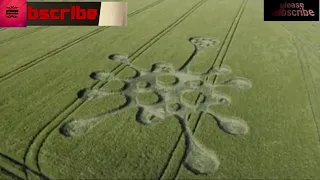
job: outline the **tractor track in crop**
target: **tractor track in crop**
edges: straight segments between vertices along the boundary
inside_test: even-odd
[[[0,173],[1,173],[7,176],[8,177],[10,177],[10,179],[15,180],[24,180],[24,179],[20,177],[4,167],[3,168],[0,164]]]
[[[81,42],[95,35],[100,33],[109,28],[111,27],[109,26],[105,27],[102,27],[85,34],[51,51],[37,58],[30,61],[19,67],[4,74],[0,76],[0,84],[13,77],[36,65],[57,54]],[[128,17],[129,18],[134,16],[167,0],[159,0],[157,1],[152,3],[136,11],[129,14]]]
[[[293,36],[294,40],[298,40],[299,41],[313,51],[314,53],[318,51],[315,48],[300,37],[289,29],[287,26],[283,25],[281,26],[284,27],[289,34]],[[307,60],[306,62],[307,67],[308,71],[310,77],[311,76],[313,88],[316,89],[316,87],[313,76],[311,72],[310,66],[311,66],[309,62]],[[302,50],[302,51],[304,55],[305,58],[306,56],[306,54],[304,50]],[[319,97],[318,93],[319,92],[315,91],[317,97]],[[296,46],[295,45],[296,49],[301,49]]]
[[[63,109],[50,121],[41,129],[38,132],[33,138],[30,142],[28,146],[23,159],[24,159],[24,163],[26,166],[27,161],[27,157],[30,149],[36,140],[37,138],[43,131],[45,129],[56,119],[57,119],[69,109],[72,105],[76,104],[80,100],[76,99],[75,99]],[[92,36],[101,32],[110,27],[103,27],[96,30],[95,30],[85,35],[80,37],[81,39],[74,40],[57,49],[50,52],[43,56],[47,56],[42,61],[49,57],[50,57],[84,40]],[[155,2],[154,2],[145,6],[130,14],[127,16],[131,17],[151,8],[167,0],[160,0]],[[84,102],[80,102],[79,104],[75,109],[79,108],[83,103]],[[27,171],[25,168],[25,175],[28,180],[28,178]],[[93,88],[95,86],[99,83],[97,82],[92,85]],[[25,69],[20,71],[23,71],[34,65],[29,66]],[[0,77],[0,83],[3,82],[1,78],[3,77]],[[40,58],[36,58],[41,60],[41,56]],[[61,48],[65,47],[64,48],[64,49]]]
[[[4,162],[7,162],[13,165],[14,166],[18,166],[18,169],[16,169],[22,172],[25,168],[26,169],[31,172],[35,175],[39,177],[42,177],[44,179],[50,179],[48,178],[36,171],[22,163],[16,160],[8,155],[1,152],[0,153],[0,159],[3,159]],[[10,174],[15,176],[20,177],[20,176],[11,172]],[[4,165],[1,166],[5,169],[9,169]]]
[[[218,51],[218,53],[214,61],[211,66],[211,68],[215,65],[218,60],[220,60],[219,67],[222,65],[230,45],[232,41],[243,13],[246,6],[248,0],[243,0],[243,2],[240,6],[238,11],[231,25],[223,42]],[[165,166],[159,178],[158,177],[159,180],[163,178],[163,176],[168,168],[177,148],[183,134],[182,131],[172,150]],[[194,134],[202,117],[203,113],[200,113],[196,120],[196,124],[192,130]],[[184,159],[180,159],[179,167],[178,168],[174,175],[175,180],[181,168]],[[199,94],[196,100],[196,105],[201,95]],[[218,75],[216,75],[213,81],[213,85],[215,83],[217,76]],[[225,46],[225,50],[223,52],[223,50]],[[206,80],[208,80],[208,77],[206,77]],[[221,59],[219,57],[222,55]],[[228,39],[229,37],[229,41],[227,41]],[[189,116],[190,118],[190,113]]]
[[[35,155],[35,159],[36,165],[39,171],[42,172],[39,162],[40,154],[42,148],[46,140],[53,131],[61,125],[64,121],[68,119],[68,117],[80,108],[85,102],[78,99],[76,99],[68,105],[62,110],[51,120],[35,135],[30,143],[24,156],[24,163],[27,164],[28,155],[31,149],[36,143],[40,139],[38,146],[35,150],[36,151]],[[135,60],[155,43],[159,41],[162,37],[168,33],[182,22],[207,0],[202,0],[194,5],[194,6],[177,19],[171,24],[165,28],[140,47],[129,56],[132,62]],[[111,73],[115,72],[114,75],[119,74],[125,67],[120,64],[110,71]],[[91,87],[92,88],[98,87],[99,89],[109,82],[107,80],[103,83],[99,84],[99,82],[95,82]],[[28,177],[26,170],[25,172],[26,177]],[[47,127],[52,126],[49,128]]]
[[[10,42],[12,40],[18,39],[27,35],[29,35],[40,31],[46,29],[50,27],[51,26],[45,26],[43,27],[44,26],[36,28],[32,31],[28,32],[26,32],[24,33],[16,36],[12,36],[12,37],[6,39],[0,40],[0,45],[6,43],[6,42]]]
[[[299,64],[300,64],[300,68],[305,86],[305,87],[308,97],[309,104],[315,125],[318,137],[320,144],[320,129],[319,124],[317,118],[317,113],[316,108],[318,107],[316,103],[319,98],[318,91],[317,93],[316,83],[314,82],[314,78],[310,68],[311,65],[308,61],[306,53],[303,48],[299,48],[297,41],[300,41],[301,43],[309,48],[314,51],[314,48],[307,43],[303,41],[300,37],[291,31],[284,25],[282,25],[286,30],[293,38],[293,44],[297,52]],[[314,92],[314,98],[312,95],[310,90],[311,88]],[[310,81],[311,78],[312,85],[308,85],[308,80]],[[311,99],[315,98],[316,100],[314,101]],[[305,59],[305,62],[303,62],[303,59]],[[300,53],[301,50],[303,54]]]

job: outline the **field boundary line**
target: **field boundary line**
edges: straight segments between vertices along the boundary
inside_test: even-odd
[[[4,154],[5,153],[0,152],[0,159],[4,159],[6,161],[10,162],[10,163],[14,165],[12,166],[19,166],[22,173],[24,173],[24,169],[27,169],[28,170],[39,177],[43,177],[45,176],[35,170],[33,170],[33,169],[18,161],[8,155]],[[5,166],[2,167],[6,168]],[[48,179],[50,178],[45,178]]]
[[[319,115],[315,109],[316,107],[320,107],[315,102],[318,102],[319,98],[318,91],[317,93],[317,88],[314,81],[313,74],[312,74],[310,69],[310,65],[307,59],[307,56],[303,47],[299,48],[297,42],[295,41],[299,41],[306,46],[314,51],[315,51],[314,47],[309,44],[302,39],[293,32],[286,26],[282,23],[281,25],[292,37],[295,49],[297,50],[298,58],[302,75],[307,93],[310,107],[314,122],[315,123],[319,141],[320,144],[320,129],[319,125],[320,125]],[[306,76],[311,77],[311,81],[312,83],[311,88],[309,84],[309,87],[308,85]],[[314,95],[316,100],[314,102],[310,91],[310,89],[309,91],[310,87],[314,92]],[[298,50],[302,49],[303,57],[299,51]],[[303,62],[302,58],[306,60]],[[304,69],[306,69],[306,73]]]
[[[129,58],[134,56],[134,59],[131,60],[132,63],[138,56],[134,55],[139,52],[139,56],[147,49],[160,39],[172,29],[182,22],[189,14],[187,13],[193,10],[192,9],[196,6],[193,6],[193,7],[175,21],[170,25],[163,30],[152,38],[141,47],[136,50],[133,54],[129,56]],[[69,110],[72,105],[79,101],[80,100],[76,99],[71,103],[57,115],[52,120],[47,123],[45,127],[41,129],[33,139],[33,142],[31,142],[29,147],[26,153],[24,158],[25,162],[23,163],[26,163],[27,157],[29,153],[29,151],[36,140],[40,135],[46,128],[47,127],[53,123],[53,121],[57,120],[57,118],[61,116]],[[48,136],[65,120],[73,113],[71,113],[65,116],[61,121],[61,118],[57,124],[45,135],[47,135],[40,144],[40,146],[38,150],[37,157],[38,157],[40,150]],[[76,111],[77,109],[83,105],[84,101],[80,103],[71,111]],[[117,70],[121,65],[121,64],[113,68],[112,72]],[[96,82],[90,87],[93,88],[100,83],[99,82]],[[41,172],[40,166],[39,165],[37,161],[37,165],[40,172]],[[103,85],[107,83],[106,81],[104,84],[99,87],[105,86]],[[157,38],[157,40],[153,41],[153,40]]]
[[[11,37],[6,39],[0,40],[0,45],[11,41],[14,40],[18,39],[27,35],[29,35],[40,31],[46,29],[50,27],[51,26],[44,26],[46,27],[41,26],[39,27],[34,29],[33,31],[24,33],[16,36]]]
[[[290,30],[289,29],[288,27],[283,24],[280,26],[284,27],[287,32],[293,36],[293,39],[294,41],[297,40],[299,41],[310,48],[311,49],[316,52],[318,50],[315,50],[313,46],[306,42],[300,37]],[[306,64],[308,69],[309,75],[309,76],[313,77],[310,79],[312,79],[313,89],[315,90],[316,96],[317,97],[319,96],[316,90],[316,87],[313,76],[310,69],[310,65],[308,61],[305,61],[305,65]],[[305,52],[302,48],[302,51],[304,55],[305,58],[306,56]],[[297,44],[295,43],[296,50],[300,48],[297,48]]]
[[[308,62],[307,56],[305,51],[302,46],[301,50],[302,49],[303,56],[305,60],[305,66],[307,66],[307,73],[310,78],[311,76],[312,85],[311,89],[313,89],[314,93],[310,92],[312,91],[309,91],[307,80],[305,76],[304,72],[302,72],[304,77],[303,76],[306,85],[306,89],[307,91],[310,104],[310,106],[313,116],[314,122],[316,126],[319,142],[319,146],[320,144],[320,119],[319,109],[316,109],[316,107],[320,108],[320,100],[314,80],[313,75],[311,72],[310,68],[310,64]],[[301,58],[299,58],[299,60],[301,64],[301,72],[304,68],[303,67],[303,63]],[[312,95],[310,94],[314,94],[314,96],[316,100],[313,100]]]
[[[223,55],[219,64],[219,66],[220,68],[226,55],[234,35],[236,31],[238,25],[241,18],[247,2],[249,0],[243,0],[243,1],[238,10],[235,17],[232,22],[230,27],[226,35],[222,44],[219,49],[215,59],[212,64],[209,70],[215,65],[219,58],[222,52]],[[194,134],[196,130],[199,122],[200,122],[201,119],[203,114],[201,111],[199,115],[196,119],[196,122],[192,131]],[[174,173],[174,178],[175,180],[177,176],[180,171],[181,167],[183,163],[183,157],[182,157],[178,166],[179,166],[175,174]],[[165,166],[165,171],[161,175],[159,179],[161,180],[166,171],[170,164],[171,159],[172,161],[173,156],[170,156],[169,160],[166,167]],[[181,138],[182,136],[182,132],[177,142],[178,143],[179,143],[183,140]],[[199,99],[201,95],[199,94],[196,100],[195,101],[197,105]],[[213,83],[214,85],[216,79],[217,75],[216,75],[214,80]],[[225,48],[225,51],[223,52],[221,51]],[[175,147],[175,148],[179,146],[177,145],[173,146]],[[228,43],[227,40],[230,36]],[[177,149],[173,149],[173,153],[175,150]],[[206,78],[207,81],[208,77],[208,75]],[[225,44],[227,42],[227,43],[226,47]]]
[[[66,43],[59,47],[54,49],[53,50],[49,52],[18,67],[0,76],[0,84],[4,82],[14,76],[19,74],[32,67],[44,61],[48,58],[53,56],[77,44],[111,27],[109,26],[105,27],[102,27],[89,32]],[[140,9],[133,12],[128,15],[128,18],[132,17],[140,13],[165,1],[167,0],[158,0]]]
[[[15,174],[6,168],[0,165],[0,173],[3,173],[4,175],[9,177],[13,179],[14,180],[24,180],[24,178],[22,178],[19,176]]]
[[[0,177],[1,179],[1,175],[6,175],[4,176],[11,177],[13,180],[14,178],[15,177],[20,178],[24,177],[23,173],[24,172],[20,169],[14,166],[16,165],[11,163],[12,162],[7,162],[3,161],[1,162],[0,160]],[[1,156],[0,159],[1,161]]]
[[[307,92],[309,104],[313,118],[313,120],[315,124],[319,142],[320,144],[320,130],[317,113],[315,112],[319,112],[315,110],[315,107],[317,107],[317,104],[314,103],[311,93],[311,89],[316,93],[313,93],[316,99],[316,103],[319,98],[318,97],[318,96],[316,88],[312,74],[310,70],[310,65],[307,60],[306,55],[303,48],[300,48],[298,46],[296,40],[298,39],[294,34],[290,33],[292,35],[293,39],[293,43],[297,51],[299,64],[300,64],[300,68],[303,79],[305,86],[305,88]],[[312,86],[311,88],[308,82],[307,79],[310,79],[311,76]],[[304,56],[303,57],[299,51],[301,49],[304,54]],[[301,59],[305,59],[305,63],[303,60]],[[289,32],[291,31],[286,30]],[[307,67],[307,68],[305,67],[306,65]]]

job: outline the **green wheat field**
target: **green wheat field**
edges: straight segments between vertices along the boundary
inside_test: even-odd
[[[320,179],[320,22],[263,22],[263,0],[128,0],[128,27],[31,27],[20,29],[0,29],[0,179],[156,179],[162,180],[173,179]]]

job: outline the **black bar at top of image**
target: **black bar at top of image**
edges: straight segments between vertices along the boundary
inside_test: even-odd
[[[92,20],[87,20],[89,19],[83,20],[71,20],[71,14],[69,13],[65,13],[65,20],[42,20],[38,19],[36,20],[32,20],[28,19],[27,21],[27,25],[30,26],[97,26],[99,22],[99,21],[101,2],[27,2],[27,18],[28,16],[28,8],[29,6],[39,11],[39,9],[54,9],[52,8],[61,9],[70,9],[71,6],[80,6],[81,9],[96,9],[97,11],[97,15],[96,19]],[[38,16],[40,15],[38,12]]]

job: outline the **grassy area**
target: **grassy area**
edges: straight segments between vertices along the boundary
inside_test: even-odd
[[[215,123],[211,118],[206,116],[200,121],[195,135],[210,148],[215,149],[224,167],[215,174],[214,178],[241,179],[260,179],[270,178],[291,179],[316,178],[320,177],[318,169],[319,163],[319,136],[316,126],[300,64],[298,54],[302,49],[296,49],[293,40],[280,23],[274,22],[263,22],[261,16],[249,16],[262,12],[254,7],[262,6],[262,2],[249,1],[233,40],[223,63],[230,66],[234,75],[247,77],[252,81],[253,87],[245,93],[241,93],[232,89],[220,89],[225,93],[229,94],[232,98],[232,107],[215,109],[215,111],[228,116],[239,116],[245,119],[250,127],[250,134],[241,139],[226,135],[215,127]],[[197,178],[182,168],[178,178]],[[218,80],[223,81],[225,77],[219,77]],[[312,64],[318,64],[313,59]],[[320,106],[313,106],[314,109]],[[208,179],[213,178],[209,175]]]
[[[37,179],[41,176],[54,179],[190,179],[316,179],[320,177],[320,145],[319,141],[320,111],[319,38],[316,33],[320,23],[305,23],[263,22],[263,1],[203,0],[190,1],[174,0],[144,0],[129,2],[129,13],[141,10],[138,14],[130,16],[128,28],[67,27],[34,27],[17,30],[6,29],[0,33],[0,44],[6,45],[0,50],[2,57],[0,71],[0,137],[5,140],[0,141],[0,177]]]
[[[31,65],[36,64],[39,62],[46,61],[50,57],[58,53],[67,49],[76,44],[80,43],[94,35],[112,29],[108,27],[38,27],[31,27],[26,28],[22,29],[12,29],[1,32],[0,39],[0,44],[5,43],[5,46],[2,46],[2,57],[0,61],[2,65],[0,68],[0,77],[9,74],[7,73],[13,74],[17,72],[16,69],[26,65]],[[150,5],[158,1],[155,0],[143,0],[136,2],[128,2],[128,6],[129,19],[139,10],[145,6]],[[24,53],[16,53],[17,49],[23,49]],[[30,42],[36,42],[36,45],[30,45]]]

